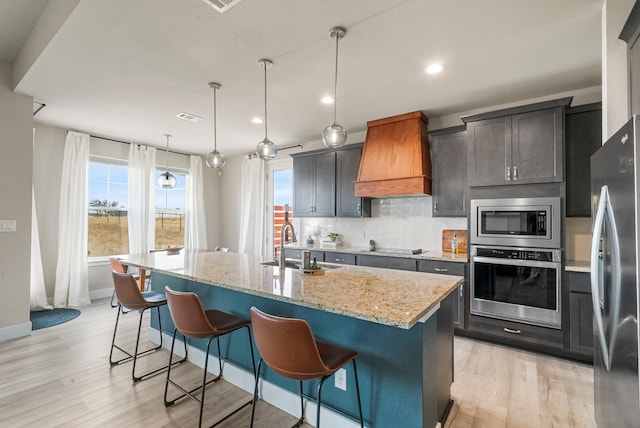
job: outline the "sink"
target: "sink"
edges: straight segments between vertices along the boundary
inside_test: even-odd
[[[295,269],[299,269],[302,267],[301,266],[295,263],[291,262],[285,262],[285,267],[288,268]],[[274,260],[274,261],[261,262],[261,265],[268,266],[279,266],[279,262]]]

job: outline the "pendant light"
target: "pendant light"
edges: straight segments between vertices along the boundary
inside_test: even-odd
[[[333,123],[327,126],[322,133],[322,139],[325,146],[331,148],[337,148],[342,146],[346,143],[347,135],[346,129],[336,122],[337,97],[338,61],[338,41],[346,35],[346,29],[342,27],[332,27],[329,32],[330,37],[336,39],[335,77],[334,82],[334,118]]]
[[[164,134],[167,140],[166,147],[166,172],[162,174],[158,177],[157,183],[159,187],[166,189],[172,189],[176,187],[176,179],[174,175],[169,172],[168,164],[169,148],[169,138],[172,136],[168,134]]]
[[[225,161],[223,153],[217,151],[216,118],[216,94],[217,90],[221,88],[221,84],[214,82],[210,82],[209,87],[213,89],[213,130],[214,150],[206,155],[206,163],[208,167],[213,168],[221,168],[225,165]]]
[[[258,62],[260,66],[264,71],[264,120],[265,138],[257,146],[257,153],[260,158],[264,160],[270,160],[276,157],[277,153],[277,146],[267,138],[267,69],[273,65],[272,61],[268,59],[260,59]]]

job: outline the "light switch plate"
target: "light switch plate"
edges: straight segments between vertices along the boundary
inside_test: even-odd
[[[16,230],[16,220],[0,220],[0,232],[15,232]]]

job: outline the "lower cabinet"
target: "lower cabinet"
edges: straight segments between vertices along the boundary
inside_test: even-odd
[[[302,262],[302,249],[285,249],[285,258],[290,259],[294,259]],[[311,253],[311,262],[315,258],[317,262],[324,262],[324,254],[322,251],[312,250]]]
[[[579,272],[566,272],[566,282],[569,288],[570,322],[569,335],[569,340],[570,352],[592,358],[594,334],[593,325],[593,306],[590,285],[590,274]]]
[[[398,257],[393,257],[369,255],[357,255],[357,265],[362,266],[376,267],[401,270],[416,271],[416,260],[414,259]]]
[[[465,310],[466,307],[465,300],[468,293],[468,263],[428,260],[419,260],[417,266],[418,272],[423,272],[450,275],[464,276],[465,280],[454,293],[455,293],[453,305],[453,322],[454,328],[462,329],[466,328],[465,320],[468,315]]]

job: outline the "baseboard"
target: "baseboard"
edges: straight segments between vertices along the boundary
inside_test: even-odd
[[[258,383],[259,397],[270,404],[295,417],[299,418],[300,406],[300,400],[298,395],[262,379]],[[253,374],[245,369],[234,365],[226,361],[223,361],[224,380],[252,394],[255,386]],[[321,417],[322,425],[338,428],[357,428],[359,424],[345,416],[323,406],[321,410]],[[205,351],[188,345],[189,361],[199,367],[204,368]],[[316,402],[305,399],[305,421],[312,426],[316,426]],[[213,375],[218,375],[218,360],[214,355],[209,355],[209,370]],[[149,340],[157,344],[160,344],[160,335],[158,330],[150,328],[148,334]],[[174,351],[177,355],[184,356],[184,343],[177,338]],[[170,350],[172,336],[163,332],[163,347]]]
[[[6,327],[0,328],[0,342],[17,338],[31,335],[32,331],[32,325],[31,321]]]
[[[95,300],[108,297],[110,298],[113,295],[114,289],[113,287],[109,288],[94,290],[90,290],[89,292],[89,296],[90,300]]]

